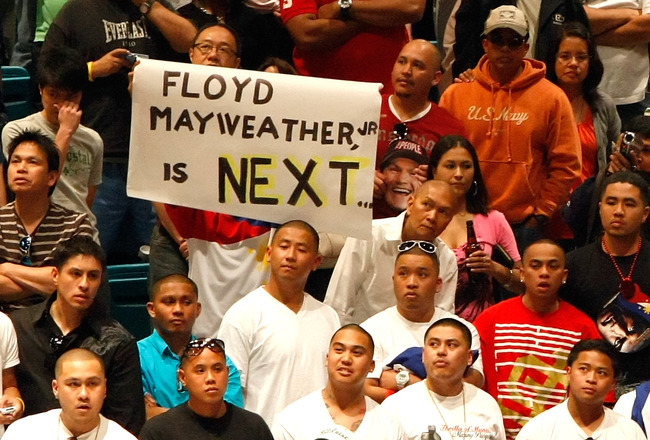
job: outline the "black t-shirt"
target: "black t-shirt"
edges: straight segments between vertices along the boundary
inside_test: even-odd
[[[220,418],[207,418],[200,416],[190,409],[187,403],[185,403],[149,420],[142,429],[139,436],[139,440],[196,440],[211,439],[234,440],[273,440],[271,432],[261,416],[228,403],[226,414]]]
[[[569,272],[566,284],[561,291],[562,297],[594,319],[602,335],[620,351],[621,371],[620,385],[625,388],[646,380],[650,380],[650,337],[646,334],[647,341],[642,339],[644,331],[650,332],[650,292],[650,244],[644,239],[632,277],[635,287],[635,296],[627,301],[619,293],[620,277],[610,257],[604,252],[600,240],[571,252],[567,256],[567,268]],[[627,276],[636,255],[615,258],[623,274]]]
[[[70,0],[64,6],[54,20],[46,36],[43,52],[50,47],[64,45],[78,50],[86,61],[95,61],[114,49],[124,48],[135,54],[143,54],[153,58],[159,58],[166,43],[160,31],[142,15],[138,8],[131,1],[115,0]],[[130,134],[131,110],[131,97],[128,91],[128,68],[107,77],[97,78],[84,90],[81,106],[83,112],[82,123],[98,132],[104,143],[104,158],[126,158],[128,154]]]
[[[15,311],[10,316],[16,331],[20,361],[16,368],[15,374],[22,397],[25,402],[25,415],[31,415],[60,407],[60,403],[55,397],[51,390],[55,362],[65,351],[79,347],[89,349],[101,357],[106,368],[107,394],[101,411],[104,416],[116,422],[136,436],[145,422],[144,399],[138,349],[134,337],[116,321],[100,315],[95,306],[79,327],[64,335],[54,321],[49,311],[57,294],[53,294],[49,299],[42,303]]]

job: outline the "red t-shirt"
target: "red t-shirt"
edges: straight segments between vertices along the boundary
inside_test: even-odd
[[[378,82],[384,84],[384,92],[392,92],[391,76],[392,68],[399,53],[408,40],[408,34],[404,25],[387,28],[368,26],[364,32],[356,35],[341,46],[328,50],[303,51],[296,47],[294,51],[294,63],[297,70],[301,75],[327,78],[368,82]],[[282,0],[281,5],[282,20],[284,24],[296,16],[304,14],[317,14],[320,6],[330,3],[333,0]]]
[[[389,102],[389,94],[383,94],[379,128],[376,167],[378,170],[382,159],[388,148],[395,125],[401,122],[405,123],[407,127],[407,136],[413,141],[424,147],[429,155],[438,140],[445,135],[454,134],[466,136],[466,132],[461,122],[448,112],[432,102],[431,107],[426,113],[419,115],[415,118],[408,121],[401,121],[394,113],[391,109]]]

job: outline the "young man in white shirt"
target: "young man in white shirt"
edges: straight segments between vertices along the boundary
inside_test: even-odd
[[[501,412],[497,403],[490,395],[475,386],[463,381],[466,370],[471,365],[473,358],[470,347],[471,335],[469,328],[455,318],[444,318],[433,323],[425,334],[425,341],[422,358],[427,372],[427,378],[387,398],[381,405],[399,419],[410,440],[421,439],[424,433],[431,439],[459,440],[471,437],[495,440],[505,440],[505,432]]]
[[[569,379],[569,396],[566,401],[539,415],[523,426],[516,440],[556,440],[574,438],[593,438],[601,440],[644,440],[645,436],[638,425],[633,421],[603,406],[605,398],[615,385],[618,368],[617,355],[612,346],[600,339],[579,341],[572,349],[568,357],[567,375]]]
[[[397,305],[378,313],[360,325],[372,335],[375,342],[375,359],[376,367],[368,376],[366,383],[366,394],[380,403],[389,395],[421,380],[425,377],[423,365],[404,365],[405,369],[392,365],[398,356],[412,362],[416,361],[413,347],[422,347],[426,330],[437,320],[448,317],[459,320],[470,329],[472,336],[471,347],[478,355],[476,360],[468,370],[465,380],[477,386],[481,386],[483,382],[483,369],[480,354],[480,337],[475,327],[470,323],[434,305],[434,300],[442,286],[442,280],[439,276],[439,263],[436,246],[431,241],[405,241],[399,245],[393,277],[393,284]],[[414,355],[406,356],[406,352]]]
[[[226,312],[218,334],[229,348],[229,355],[240,371],[246,409],[260,414],[268,424],[272,423],[277,413],[289,404],[310,393],[325,386],[328,377],[324,366],[330,337],[340,326],[339,318],[333,309],[319,302],[304,291],[309,273],[319,266],[321,258],[318,252],[319,241],[317,232],[307,223],[299,220],[293,220],[279,227],[268,248],[266,256],[271,268],[271,277],[269,283],[253,291],[237,302]]]
[[[58,359],[55,369],[56,378],[52,382],[52,391],[60,403],[62,409],[54,409],[24,418],[12,424],[2,438],[11,440],[45,438],[52,438],[60,440],[69,440],[69,438],[107,440],[135,440],[135,437],[118,424],[104,417],[100,413],[106,394],[106,379],[104,365],[100,357],[91,351],[83,348],[76,348],[66,352]]]
[[[358,325],[350,323],[338,330],[331,339],[327,360],[328,382],[324,389],[316,391],[296,401],[283,410],[275,419],[273,430],[275,440],[310,440],[332,436],[336,438],[347,439],[407,440],[397,420],[364,393],[364,382],[367,375],[375,366],[373,359],[374,344],[371,335]]]

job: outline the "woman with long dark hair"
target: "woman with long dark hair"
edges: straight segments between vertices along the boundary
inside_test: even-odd
[[[610,97],[597,89],[603,75],[603,65],[598,55],[594,38],[588,29],[580,23],[571,22],[564,25],[561,33],[554,43],[553,59],[547,60],[547,77],[565,92],[571,103],[580,138],[582,151],[582,175],[575,181],[574,189],[606,167],[612,144],[616,142],[621,129],[621,123],[614,104]],[[573,233],[557,215],[550,227],[550,236],[562,242],[566,250],[572,248]]]
[[[456,213],[440,237],[456,254],[459,270],[456,298],[456,311],[458,315],[470,321],[474,320],[485,308],[494,303],[492,284],[491,280],[495,279],[505,288],[516,293],[523,293],[523,285],[520,281],[521,260],[512,230],[501,212],[489,209],[489,197],[479,165],[478,157],[472,144],[464,137],[457,135],[450,135],[440,138],[431,152],[428,170],[430,179],[449,181],[456,199]],[[467,229],[467,220],[472,220],[478,241],[484,249],[473,252],[466,259]],[[497,251],[497,244],[515,261],[511,269],[497,262],[492,258]],[[485,274],[482,279],[471,281],[470,274]]]

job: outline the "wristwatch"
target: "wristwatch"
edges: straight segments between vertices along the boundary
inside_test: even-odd
[[[410,375],[409,371],[404,370],[399,372],[396,376],[397,387],[399,391],[400,390],[406,387],[409,383],[410,379]]]
[[[351,17],[351,12],[352,0],[338,0],[338,4],[340,8],[341,15],[341,19],[344,20],[349,20]]]
[[[157,0],[146,0],[146,1],[141,4],[140,4],[139,8],[140,12],[144,15],[148,14],[151,8],[156,1]]]

